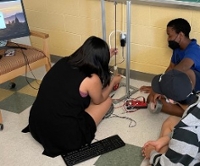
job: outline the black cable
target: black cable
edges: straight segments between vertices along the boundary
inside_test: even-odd
[[[20,46],[16,43],[14,44],[17,44],[17,46],[5,46],[5,49],[25,49],[26,50],[28,48]]]
[[[28,80],[27,74],[28,72],[27,66],[28,66],[30,71],[34,78],[37,84],[40,85],[37,81],[37,80],[34,74],[33,73],[31,68],[27,57],[23,50],[21,50],[24,57],[25,63],[26,63],[25,68],[25,78],[30,87],[36,90],[39,90],[39,88],[37,88],[33,87],[29,81]]]
[[[27,66],[28,66],[30,71],[36,82],[40,87],[40,82],[39,84],[34,74],[33,73],[31,68],[30,65],[29,61],[25,53],[24,54],[24,50],[25,50],[27,49],[22,49],[20,48],[19,44],[15,43],[18,47],[19,46],[18,48],[20,49],[25,61],[25,65],[26,63],[25,68],[25,77],[26,81],[29,85],[30,87],[36,90],[39,90],[39,88],[37,88],[33,87],[29,81],[28,80],[27,74],[28,72]],[[42,51],[38,51],[44,54],[45,55]],[[38,49],[33,49],[36,50]]]

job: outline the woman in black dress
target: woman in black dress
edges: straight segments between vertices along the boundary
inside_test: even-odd
[[[121,79],[121,75],[111,77],[109,69],[110,53],[107,43],[103,40],[95,36],[91,36],[86,40],[82,46],[75,51],[72,55],[63,58],[56,63],[43,78],[37,97],[30,111],[29,124],[23,131],[24,132],[30,131],[32,135],[44,148],[43,154],[52,157],[80,148],[83,145],[90,143],[94,138],[97,126],[110,108],[112,104],[112,100],[109,95],[115,85],[119,83]]]

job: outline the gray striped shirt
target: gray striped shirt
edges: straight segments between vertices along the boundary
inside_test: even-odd
[[[165,154],[161,154],[155,151],[155,150],[151,152],[150,163],[154,166],[200,166],[200,105],[199,101],[194,104],[193,104],[186,110],[185,111],[183,116],[179,123],[175,126],[172,135],[172,137],[169,143],[169,147],[166,153]]]

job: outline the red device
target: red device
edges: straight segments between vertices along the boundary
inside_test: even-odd
[[[142,100],[138,100],[139,97],[135,99],[128,99],[125,103],[125,104],[128,110],[129,109],[133,109],[137,108],[135,109],[143,108],[147,108],[147,104],[148,106],[147,102],[146,102],[144,97],[142,97]]]
[[[116,84],[113,88],[114,92],[115,91],[119,88],[119,84]]]

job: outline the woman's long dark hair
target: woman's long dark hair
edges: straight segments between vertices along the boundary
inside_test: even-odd
[[[95,74],[94,73],[98,75],[103,85],[103,87],[107,87],[105,86],[109,85],[111,76],[109,68],[110,54],[109,48],[106,42],[100,38],[94,36],[90,36],[83,44],[83,45],[70,56],[69,57],[68,62],[73,66],[79,68],[80,71],[86,74],[86,76],[91,77],[91,74]]]

